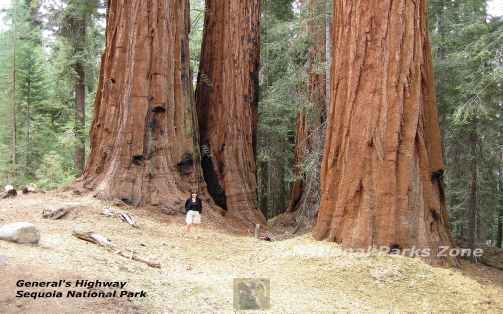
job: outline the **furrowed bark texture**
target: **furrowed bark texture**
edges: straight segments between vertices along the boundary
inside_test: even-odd
[[[187,192],[197,184],[199,162],[197,162],[198,146],[192,132],[198,132],[193,107],[188,45],[189,19],[189,4],[186,0],[166,1],[159,0],[143,1],[132,1],[110,0],[108,4],[106,40],[106,47],[102,60],[99,86],[96,99],[94,118],[91,131],[91,151],[83,174],[79,180],[86,187],[100,191],[99,196],[107,199],[118,198],[135,205],[160,204],[182,199],[181,191]]]
[[[313,108],[309,109],[302,108],[298,111],[296,119],[296,132],[294,156],[294,174],[299,178],[293,182],[289,203],[287,211],[291,212],[297,210],[302,204],[305,197],[310,195],[305,195],[305,181],[302,177],[302,166],[305,160],[306,155],[315,149],[315,142],[313,138],[313,133],[319,131],[322,122],[322,118],[326,112],[326,75],[325,71],[326,53],[326,1],[320,0],[304,0],[303,3],[304,8],[307,12],[307,18],[305,30],[312,39],[308,54],[308,62],[307,67],[308,81],[306,82],[308,95],[308,99]],[[314,200],[310,199],[308,206],[315,207]]]
[[[427,32],[426,1],[338,1],[334,2],[331,101],[321,175],[322,196],[318,218],[313,234],[316,239],[325,239],[341,243],[347,247],[387,246],[405,248],[423,248],[432,250],[431,263],[445,263],[444,259],[436,256],[437,248],[442,245],[451,246],[452,242],[447,225],[447,217],[442,186],[443,163],[432,70],[431,49]]]
[[[202,151],[202,166],[208,190],[217,204],[228,211],[228,213],[249,222],[264,222],[264,218],[257,206],[257,194],[255,154],[258,94],[258,76],[260,53],[259,29],[260,7],[260,0],[229,1],[225,0],[207,0],[205,23],[196,96]]]

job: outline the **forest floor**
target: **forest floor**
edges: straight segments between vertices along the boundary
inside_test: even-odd
[[[434,268],[417,259],[379,254],[369,256],[344,251],[336,244],[316,241],[308,234],[291,237],[274,233],[285,240],[268,242],[234,232],[224,218],[209,212],[203,215],[204,224],[189,236],[184,232],[183,215],[169,216],[152,209],[126,209],[137,221],[140,228],[133,228],[116,217],[107,217],[100,214],[107,204],[91,197],[52,192],[44,194],[21,195],[14,199],[0,201],[0,224],[21,221],[33,222],[42,233],[39,246],[23,245],[0,241],[0,313],[233,313],[233,278],[266,278],[270,280],[271,307],[266,313],[332,313],[347,312],[370,313],[417,312],[503,313],[503,272],[480,265],[464,263],[461,269]],[[147,298],[113,299],[20,299],[15,297],[16,281],[21,280],[96,280],[127,281],[126,289],[147,291]],[[141,256],[162,262],[162,269],[152,268],[142,263],[127,259],[95,245],[75,238],[71,233],[75,228],[95,231],[109,238],[119,247],[133,249]],[[42,209],[55,208],[66,204],[78,204],[80,207],[61,220],[46,220],[41,217]]]

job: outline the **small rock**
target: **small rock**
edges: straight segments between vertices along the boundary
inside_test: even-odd
[[[40,233],[36,227],[32,224],[27,222],[19,222],[15,223],[9,224],[0,227],[0,240],[2,240],[19,243],[38,243],[40,239]]]

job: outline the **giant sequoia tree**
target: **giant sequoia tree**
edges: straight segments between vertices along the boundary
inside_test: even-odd
[[[204,175],[209,191],[216,203],[231,214],[249,222],[263,221],[263,216],[257,208],[256,168],[255,159],[258,90],[259,51],[259,34],[260,0],[242,0],[238,1],[218,0],[207,0],[204,31],[196,98],[202,150],[202,164]]]
[[[189,190],[198,179],[194,134],[197,129],[193,108],[188,45],[189,19],[189,4],[186,0],[170,1],[153,0],[149,1],[132,1],[110,0],[108,4],[106,38],[106,48],[102,59],[99,85],[95,105],[95,114],[91,131],[91,151],[83,174],[79,180],[85,187],[98,190],[101,197],[122,199],[133,204],[158,204],[172,201],[180,197],[180,191]]]
[[[328,126],[321,175],[322,197],[317,223],[314,230],[314,237],[318,239],[328,238],[349,247],[388,246],[406,248],[430,248],[434,254],[440,245],[452,245],[447,223],[442,184],[443,163],[432,70],[431,51],[427,30],[426,0],[410,1],[334,1],[331,101],[328,117]],[[441,261],[433,255],[432,262]]]

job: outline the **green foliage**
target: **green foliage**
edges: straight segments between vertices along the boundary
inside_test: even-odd
[[[74,98],[75,64],[83,64],[86,73],[87,97],[87,115],[91,117],[100,52],[103,46],[103,27],[100,18],[101,1],[83,1],[69,0],[61,2],[63,6],[46,8],[46,21],[39,12],[42,2],[38,1],[16,0],[8,11],[6,20],[7,30],[0,34],[1,39],[0,46],[0,122],[7,126],[0,131],[0,183],[7,184],[23,185],[27,183],[36,183],[42,187],[54,187],[66,181],[76,174],[73,163],[73,152],[76,142],[74,119]],[[12,130],[13,126],[12,111],[16,111],[16,144],[13,148]],[[85,31],[75,29],[81,20],[87,21]],[[12,153],[15,149],[17,165],[12,164]],[[12,98],[14,87],[13,83],[14,73],[16,78],[14,103]],[[44,37],[43,31],[48,31],[49,37]]]
[[[295,12],[292,1],[265,1],[263,7],[261,36],[262,40],[261,56],[262,64],[260,82],[260,91],[257,156],[259,193],[260,204],[270,217],[282,212],[286,208],[289,195],[290,184],[293,179],[292,171],[293,163],[293,149],[295,137],[295,124],[297,109],[307,105],[305,83],[306,79],[305,66],[307,60],[308,36],[301,29],[301,15]]]
[[[190,50],[190,66],[193,74],[194,86],[197,82],[197,72],[199,68],[199,62],[201,51],[204,23],[204,16],[205,4],[204,0],[190,0],[191,29],[190,34],[189,48]]]
[[[262,5],[264,13],[269,16],[277,20],[284,21],[291,21],[295,19],[295,14],[293,8],[294,3],[295,5],[295,0],[263,0]]]
[[[8,32],[0,33],[0,124],[5,127],[0,128],[0,174],[7,174],[10,169],[10,150],[8,146],[10,139],[11,129],[9,126],[9,119],[10,115],[9,104],[11,89],[10,79],[11,77],[11,65],[12,60],[10,40]],[[0,175],[0,184],[5,184],[7,179],[4,175]]]
[[[55,151],[50,151],[45,154],[37,171],[36,174],[38,185],[44,188],[55,188],[62,184],[74,180],[74,172],[65,167],[66,162],[63,156]]]
[[[40,161],[48,144],[43,139],[52,138],[51,130],[46,127],[48,120],[45,109],[45,102],[47,102],[45,69],[44,68],[45,61],[40,47],[34,45],[30,42],[26,42],[19,46],[17,73],[17,87],[16,91],[17,97],[17,149],[17,178],[23,178],[23,181],[32,181],[34,178],[34,168]]]
[[[437,89],[445,149],[447,196],[450,221],[456,236],[468,238],[470,233],[469,224],[471,211],[475,211],[476,221],[475,237],[481,239],[494,239],[498,214],[503,206],[501,194],[502,154],[503,143],[501,136],[503,130],[501,121],[503,96],[500,91],[503,80],[503,61],[502,57],[503,37],[503,22],[497,19],[488,20],[485,9],[486,1],[477,0],[449,1],[430,1],[430,26],[434,51]]]

